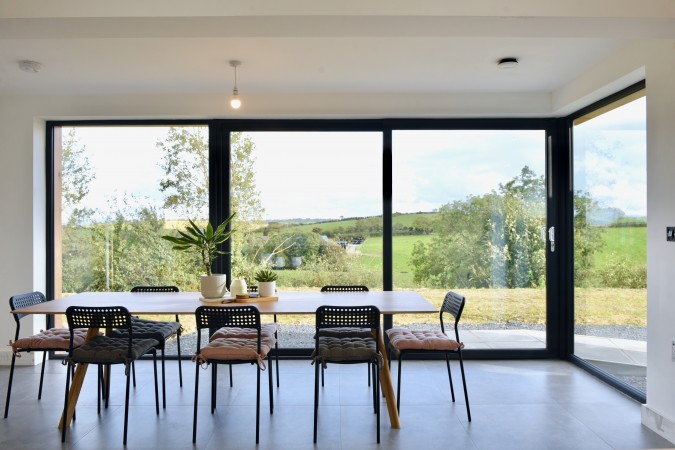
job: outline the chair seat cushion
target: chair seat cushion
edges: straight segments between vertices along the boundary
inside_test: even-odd
[[[108,363],[112,364],[125,363],[128,358],[128,338],[116,338],[98,335],[73,351],[72,360],[77,363]],[[134,360],[139,358],[150,350],[158,345],[158,341],[151,339],[132,339],[131,358]]]
[[[373,336],[371,330],[367,328],[349,327],[339,327],[335,328],[324,328],[319,331],[320,336],[343,337],[353,337],[368,338]]]
[[[181,324],[178,322],[170,322],[156,321],[132,317],[131,323],[132,325],[132,334],[134,339],[152,339],[156,340],[161,344],[168,338],[178,333],[181,328]],[[125,329],[113,329],[109,335],[110,337],[121,338],[127,338],[129,332]]]
[[[392,348],[396,350],[412,350],[453,351],[464,347],[464,344],[452,339],[440,331],[430,330],[425,330],[415,331],[405,328],[395,327],[386,331]]]
[[[221,338],[242,338],[257,339],[257,330],[254,328],[226,327],[222,327],[215,332],[209,340],[213,340]],[[261,324],[261,338],[266,338],[275,339],[275,334],[279,328],[276,322],[266,323]]]
[[[320,334],[318,349],[313,352],[312,358],[316,363],[335,362],[360,361],[373,361],[379,357],[376,348],[375,340],[371,337],[362,338],[360,337],[342,337],[324,336]]]
[[[206,362],[210,360],[248,360],[261,362],[277,341],[273,338],[261,338],[261,342],[260,355],[257,351],[257,333],[255,339],[247,338],[217,338],[209,342],[209,344],[201,349],[197,359]]]
[[[68,350],[70,345],[70,333],[69,329],[56,328],[52,328],[31,336],[14,341],[11,345],[14,352],[25,351],[25,350],[58,349]],[[86,330],[76,329],[74,332],[73,343],[74,347],[80,346],[84,343],[86,335]]]

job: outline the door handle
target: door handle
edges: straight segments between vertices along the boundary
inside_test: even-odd
[[[550,242],[550,244],[551,252],[555,252],[555,228],[556,227],[552,226],[548,229],[548,238]]]

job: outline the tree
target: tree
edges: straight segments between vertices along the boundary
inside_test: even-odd
[[[171,127],[166,139],[157,143],[157,147],[164,151],[161,167],[165,175],[160,184],[160,190],[166,194],[164,207],[172,208],[186,217],[195,218],[200,215],[203,219],[208,216],[209,192],[209,174],[208,141],[203,127]],[[230,136],[230,149],[231,153],[230,196],[231,211],[237,214],[231,226],[237,230],[231,241],[232,265],[238,275],[241,270],[255,268],[254,254],[246,252],[252,239],[251,234],[259,228],[264,212],[260,200],[260,193],[257,189],[255,175],[255,144],[250,138],[239,132],[232,132]]]
[[[61,202],[63,216],[68,217],[67,226],[73,226],[81,222],[92,215],[92,210],[81,205],[82,200],[88,195],[90,183],[96,176],[92,169],[89,161],[86,155],[86,146],[80,144],[74,128],[70,128],[62,140],[61,171],[61,191],[62,195]]]
[[[438,287],[468,287],[483,288],[506,287],[538,287],[544,282],[545,270],[545,249],[540,237],[540,228],[545,225],[545,189],[543,177],[539,177],[527,167],[523,167],[520,174],[505,184],[500,184],[498,190],[481,196],[468,196],[466,200],[444,205],[438,210],[431,228],[435,231],[436,235],[428,245],[418,243],[413,247],[412,258],[415,281]]]
[[[208,217],[209,169],[208,139],[204,127],[171,127],[166,138],[162,141],[157,142],[156,146],[164,152],[161,167],[164,172],[165,176],[160,182],[160,191],[166,194],[164,207],[175,210],[180,216],[203,219]]]

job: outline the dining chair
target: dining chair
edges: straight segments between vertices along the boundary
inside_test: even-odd
[[[401,369],[404,356],[414,353],[422,354],[441,353],[445,355],[452,399],[455,403],[455,396],[449,358],[450,353],[456,353],[459,361],[463,385],[468,421],[471,422],[471,415],[464,369],[463,365],[462,350],[464,346],[459,337],[458,326],[466,301],[465,297],[450,290],[446,295],[439,314],[440,320],[440,330],[422,330],[418,331],[400,327],[395,327],[386,331],[389,341],[389,352],[398,358],[397,405],[397,410],[400,411],[401,388]],[[454,319],[454,339],[446,335],[443,317],[444,313],[450,314]]]
[[[159,415],[159,403],[156,350],[159,343],[154,339],[133,338],[133,325],[129,311],[125,308],[120,306],[105,306],[95,307],[71,306],[66,309],[66,316],[70,332],[70,341],[66,363],[71,367],[78,364],[97,364],[99,375],[103,367],[118,364],[124,364],[126,379],[125,411],[124,416],[123,446],[127,443],[131,363],[149,352],[153,355],[156,414]],[[74,337],[77,329],[96,329],[100,328],[126,330],[126,337],[114,337],[98,335],[87,341],[78,347],[74,346]],[[63,414],[67,415],[69,405],[70,369],[66,376],[66,385]],[[97,394],[100,413],[101,376],[97,376],[98,384]],[[64,422],[62,429],[62,442],[65,442],[67,426]],[[108,388],[111,380],[107,380]]]
[[[315,366],[314,421],[314,443],[317,442],[318,408],[319,402],[319,366],[323,368],[329,363],[347,364],[366,363],[371,364],[373,375],[373,401],[374,411],[377,417],[377,443],[380,443],[380,402],[378,396],[380,379],[379,372],[382,361],[379,346],[379,341],[376,337],[380,331],[380,310],[374,306],[335,306],[323,305],[316,310],[315,319],[316,336],[314,352],[312,354],[312,362]],[[351,335],[347,333],[332,335],[321,333],[327,329],[345,329],[353,328],[370,329],[370,336],[362,337]]]
[[[182,332],[182,328],[177,313],[174,321],[159,321],[141,318],[132,315],[132,321],[134,332],[134,338],[140,339],[144,338],[157,340],[158,344],[157,348],[160,352],[160,356],[162,371],[162,400],[163,408],[166,408],[166,388],[165,365],[165,352],[166,342],[175,335],[176,339],[178,362],[179,384],[182,388],[182,375],[181,352],[180,337]],[[136,286],[131,289],[131,292],[158,293],[179,292],[179,288],[175,286]],[[126,334],[126,330],[112,330],[110,336],[115,337],[122,337]],[[133,386],[136,387],[135,363],[132,367],[132,374]]]
[[[279,326],[277,320],[277,315],[273,314],[273,322],[263,323],[261,325],[261,332],[264,337],[273,337],[275,341],[274,350],[274,354],[276,369],[276,386],[279,387],[280,383],[279,379],[280,375],[279,368],[279,358],[278,335]],[[249,293],[258,293],[258,285],[249,285],[247,289]],[[233,387],[233,378],[232,365],[229,365],[229,371],[230,387]],[[225,329],[221,329],[221,334],[227,334]],[[214,365],[214,373],[218,372]]]
[[[321,292],[333,293],[358,292],[369,292],[369,288],[364,285],[326,285],[321,288]],[[354,328],[352,329],[326,329],[321,331],[325,334],[348,333],[354,336],[363,336],[368,337],[370,334],[370,330]],[[371,386],[371,367],[368,363],[367,372],[368,386]],[[324,386],[324,370],[322,367],[321,374],[321,385]]]
[[[27,337],[20,338],[20,330],[21,320],[26,314],[13,313],[16,324],[15,337],[11,342],[12,352],[12,356],[4,415],[4,419],[8,417],[8,413],[10,401],[16,358],[21,357],[21,353],[42,352],[42,360],[38,393],[38,400],[41,399],[43,384],[46,357],[48,352],[55,351],[67,351],[69,347],[69,330],[66,328],[51,328]],[[11,311],[21,308],[43,303],[48,301],[41,292],[31,292],[13,296],[9,300],[9,305]],[[74,345],[78,346],[85,342],[86,332],[79,330],[74,337]]]
[[[198,408],[199,375],[200,367],[205,364],[215,367],[219,364],[255,364],[257,368],[256,427],[256,444],[259,444],[260,412],[260,371],[268,368],[269,384],[270,414],[273,414],[273,387],[272,366],[269,359],[269,353],[275,342],[274,338],[268,337],[263,337],[259,311],[254,305],[232,307],[212,306],[201,306],[196,309],[195,313],[197,332],[197,351],[193,359],[196,363],[193,429],[193,443],[196,443]],[[239,329],[239,337],[210,336],[206,345],[202,347],[202,330],[216,330],[226,327],[230,330]],[[215,412],[216,403],[217,381],[215,369],[212,373],[211,388],[211,414]],[[268,365],[263,361],[267,359]]]

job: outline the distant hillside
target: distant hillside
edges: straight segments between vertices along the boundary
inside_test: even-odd
[[[312,231],[315,227],[325,231],[335,230],[340,227],[347,228],[356,226],[357,220],[371,218],[373,217],[381,219],[382,216],[370,216],[372,217],[352,218],[341,220],[309,223],[305,223],[298,225],[293,225],[293,228],[303,231]],[[432,218],[436,213],[417,213],[405,214],[395,213],[393,216],[393,224],[396,225],[398,224],[407,227],[411,226],[416,218],[421,217]]]

